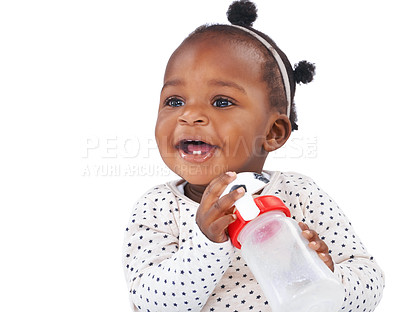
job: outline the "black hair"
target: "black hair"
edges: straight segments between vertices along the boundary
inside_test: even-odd
[[[293,130],[298,130],[297,119],[297,114],[294,101],[294,97],[296,88],[296,84],[305,84],[311,82],[315,74],[315,65],[306,61],[302,61],[296,64],[293,68],[289,60],[285,54],[269,36],[251,27],[257,17],[257,8],[253,2],[246,0],[239,0],[232,3],[227,12],[228,19],[231,24],[246,28],[257,34],[263,38],[277,51],[285,66],[288,75],[290,87],[291,101],[290,121]],[[254,36],[243,30],[229,25],[217,24],[211,25],[203,25],[199,27],[186,38],[184,42],[197,38],[201,35],[207,33],[222,33],[227,35],[234,40],[243,42],[257,47],[260,52],[262,52],[265,58],[263,66],[264,70],[263,78],[269,89],[269,98],[272,106],[282,110],[286,109],[288,105],[282,75],[275,59],[270,50]]]

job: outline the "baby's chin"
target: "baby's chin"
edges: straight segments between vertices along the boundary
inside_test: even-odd
[[[228,170],[224,168],[224,169],[220,170],[215,170],[215,172],[209,172],[203,168],[198,167],[197,171],[193,167],[186,171],[174,172],[176,173],[182,178],[189,183],[195,185],[201,185],[206,186],[214,179],[223,173],[224,173]]]
[[[200,177],[181,177],[189,183],[195,185],[207,186],[213,179],[214,178]]]

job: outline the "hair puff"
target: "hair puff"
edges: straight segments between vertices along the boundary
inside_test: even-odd
[[[257,18],[257,9],[254,3],[250,1],[246,0],[241,0],[239,1],[234,1],[229,7],[227,14],[228,19],[231,24],[246,27],[251,27]]]
[[[311,63],[308,62],[304,60],[294,65],[294,77],[295,81],[297,84],[301,83],[306,84],[312,81],[314,77],[315,73],[315,64]]]

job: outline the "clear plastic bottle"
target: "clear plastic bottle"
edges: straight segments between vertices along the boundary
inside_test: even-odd
[[[338,312],[343,302],[344,296],[344,288],[331,271],[312,249],[308,247],[308,242],[302,235],[297,222],[290,218],[290,211],[279,198],[272,196],[259,196],[253,200],[261,212],[252,220],[244,220],[238,209],[236,213],[238,218],[228,229],[232,243],[242,251],[242,255],[264,292],[273,312]]]

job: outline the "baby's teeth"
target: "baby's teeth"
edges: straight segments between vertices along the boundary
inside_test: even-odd
[[[193,151],[193,154],[196,155],[201,155],[201,151]]]

